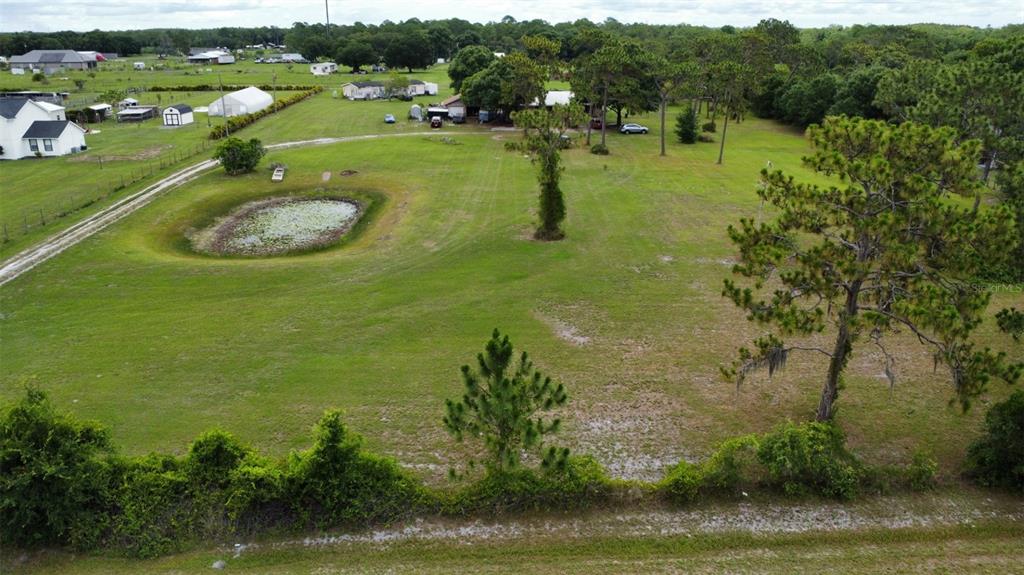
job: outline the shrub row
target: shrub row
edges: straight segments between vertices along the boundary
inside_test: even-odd
[[[188,92],[221,91],[221,85],[203,84],[190,85],[156,86],[149,87],[147,91],[156,92]],[[299,91],[322,90],[322,86],[316,85],[303,85],[281,84],[275,86],[271,84],[261,84],[254,86],[262,90],[267,91],[271,91],[275,89],[287,91]],[[249,87],[248,85],[224,85],[223,90],[227,92],[239,90]]]
[[[458,490],[430,490],[391,459],[364,450],[361,437],[347,430],[338,411],[327,411],[314,428],[312,447],[279,460],[264,458],[226,432],[209,431],[194,441],[184,457],[156,454],[133,458],[116,455],[106,430],[94,422],[82,422],[55,410],[42,392],[30,390],[24,399],[5,410],[0,419],[0,539],[18,547],[67,546],[82,550],[112,548],[136,557],[149,557],[175,551],[190,542],[261,533],[366,526],[391,522],[414,515],[571,508],[595,504],[610,494],[612,484],[601,466],[591,458],[572,458],[563,469],[544,474],[525,469],[489,475]]]
[[[323,91],[322,86],[316,86],[306,91],[276,100],[268,107],[253,113],[227,118],[226,122],[211,129],[208,138],[212,140],[220,139],[245,127],[270,114],[274,113]]]
[[[670,470],[657,488],[669,499],[681,503],[691,502],[703,495],[735,495],[742,491],[761,489],[775,490],[790,495],[814,495],[845,500],[851,499],[864,490],[886,492],[896,487],[921,490],[933,487],[937,463],[923,454],[918,454],[907,468],[867,467],[847,450],[842,432],[835,424],[810,422],[801,424],[787,423],[763,435],[754,434],[731,439],[725,442],[703,463],[699,465],[683,461]]]
[[[785,424],[769,432],[726,440],[703,464],[679,463],[656,485],[611,480],[602,466],[591,457],[571,457],[563,468],[544,473],[521,467],[489,474],[456,489],[430,489],[390,459],[365,450],[360,436],[347,430],[338,411],[327,411],[315,426],[311,447],[277,460],[263,457],[224,431],[209,431],[194,441],[183,457],[158,454],[132,458],[116,454],[106,430],[95,422],[81,421],[55,410],[42,392],[30,388],[24,398],[0,413],[0,540],[19,547],[64,545],[84,550],[110,547],[141,558],[175,551],[190,542],[286,531],[370,526],[422,514],[462,515],[576,509],[605,504],[647,486],[674,503],[689,503],[703,496],[733,496],[749,490],[765,489],[792,495],[815,495],[845,500],[865,491],[885,491],[896,488],[922,490],[935,485],[936,461],[919,453],[907,467],[868,467],[847,450],[841,429],[830,423]],[[972,476],[984,484],[1021,488],[1024,468],[1024,392],[1018,391],[1010,400],[994,407],[987,419],[988,434],[973,445],[968,461]]]

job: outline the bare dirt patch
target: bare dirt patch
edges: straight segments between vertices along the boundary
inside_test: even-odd
[[[102,161],[136,161],[153,159],[157,157],[167,150],[172,149],[174,145],[165,145],[155,146],[138,152],[134,154],[122,155],[102,155]],[[100,156],[89,153],[77,155],[72,157],[67,161],[74,162],[100,162]]]

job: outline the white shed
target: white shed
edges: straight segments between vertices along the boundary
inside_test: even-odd
[[[411,96],[430,95],[437,95],[438,91],[438,83],[426,82],[415,79],[409,80],[409,85],[406,93]]]
[[[133,62],[133,69],[136,70],[145,70],[146,66],[145,62]]]
[[[227,94],[214,100],[208,107],[208,116],[235,116],[253,113],[268,107],[273,103],[273,96],[255,87],[250,87]]]
[[[163,126],[181,126],[193,123],[194,121],[193,111],[191,107],[185,104],[178,104],[167,107],[163,112]]]
[[[315,63],[310,65],[310,71],[315,76],[323,76],[335,73],[338,69],[338,65],[333,62],[324,62],[320,63]]]

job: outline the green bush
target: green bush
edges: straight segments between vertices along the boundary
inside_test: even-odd
[[[691,502],[695,500],[704,484],[704,475],[701,467],[683,460],[669,470],[665,477],[658,485],[658,489],[667,496],[670,501],[682,504]]]
[[[752,488],[764,479],[763,467],[758,460],[759,440],[758,436],[753,434],[725,440],[703,465],[704,483],[708,490],[735,493],[745,488]]]
[[[178,550],[185,541],[199,536],[195,512],[200,510],[190,495],[188,477],[175,457],[154,454],[146,457],[120,460],[116,465],[111,484],[114,501],[109,529],[102,537],[105,545],[121,549],[136,557],[152,557]]]
[[[698,134],[698,122],[695,111],[689,106],[680,112],[676,119],[675,133],[679,142],[685,144],[692,144],[696,143]]]
[[[713,137],[707,134],[699,134],[697,138],[698,143],[699,142],[706,143],[712,143],[715,141]]]
[[[302,524],[322,528],[341,525],[365,524],[396,519],[414,513],[424,501],[425,495],[422,487],[392,460],[369,453],[362,449],[362,439],[359,435],[348,432],[341,420],[340,411],[327,411],[315,428],[315,439],[313,447],[305,452],[291,454],[285,479],[286,497]]]
[[[716,124],[713,120],[702,124],[701,129],[703,132],[710,133],[716,133]]]
[[[231,475],[241,464],[244,460],[252,455],[252,450],[243,445],[232,435],[219,430],[213,430],[203,434],[192,443],[185,461],[185,470],[190,482],[204,488],[224,488],[230,483]]]
[[[445,504],[445,512],[458,515],[477,512],[498,514],[510,512],[537,510],[573,509],[608,500],[612,492],[612,483],[605,470],[594,458],[587,456],[570,456],[563,467],[539,472],[523,466],[504,471],[493,471],[454,494],[453,499]]]
[[[850,499],[856,494],[861,475],[860,464],[845,448],[845,439],[839,427],[830,423],[813,422],[798,424],[789,422],[766,434],[761,438],[757,454],[758,461],[765,466],[768,484],[780,488],[787,494],[796,495],[811,493],[842,499]]]
[[[985,418],[985,433],[968,448],[967,467],[968,476],[975,482],[984,486],[1007,488],[1024,492],[1024,390],[1016,390],[1007,400],[997,403],[991,407]]]
[[[608,147],[605,145],[599,143],[592,146],[590,150],[592,154],[599,155],[607,155],[610,153]]]
[[[105,480],[108,475],[107,465],[99,456],[113,452],[107,430],[95,423],[78,421],[69,415],[55,411],[43,391],[28,387],[25,397],[4,411],[0,419],[0,539],[6,543],[25,547],[66,543],[75,540],[87,545],[96,538],[79,533],[84,526],[105,524]]]
[[[915,491],[923,491],[933,489],[936,484],[936,475],[938,468],[938,464],[936,460],[927,453],[922,451],[916,451],[911,462],[906,471],[907,480],[910,488]]]

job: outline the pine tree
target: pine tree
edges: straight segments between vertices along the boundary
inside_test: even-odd
[[[833,177],[831,186],[801,183],[779,171],[763,171],[758,196],[779,211],[775,222],[757,224],[748,218],[728,230],[741,255],[733,273],[749,281],[745,288],[727,278],[723,294],[748,313],[749,320],[774,326],[774,330],[756,341],[756,351],[741,349],[739,360],[722,372],[738,385],[748,371],[765,366],[771,372],[784,365],[792,350],[813,351],[830,358],[816,418],[821,421],[832,419],[845,368],[856,345],[866,338],[881,351],[890,385],[894,385],[893,356],[885,349],[885,335],[906,331],[931,348],[936,364],[948,367],[958,401],[965,410],[991,379],[1018,380],[1024,366],[1007,361],[1005,353],[975,347],[969,334],[981,323],[991,293],[974,279],[984,267],[1004,264],[1017,238],[1012,216],[1004,205],[978,211],[948,200],[951,195],[974,197],[980,184],[975,170],[981,147],[976,139],[959,143],[953,129],[936,129],[908,122],[895,127],[879,121],[833,117],[808,131],[816,151],[804,163],[815,171]],[[803,345],[787,346],[781,336],[810,336],[830,328],[835,335],[831,349]]]
[[[568,457],[568,449],[551,447],[544,451],[544,436],[556,433],[560,426],[558,417],[546,422],[539,414],[566,404],[567,394],[562,384],[556,384],[535,369],[526,352],[522,352],[515,364],[512,343],[495,329],[483,352],[477,355],[477,370],[465,364],[461,369],[465,393],[460,401],[446,400],[446,415],[443,420],[446,430],[460,442],[467,438],[481,440],[487,455],[484,464],[489,472],[502,472],[518,467],[524,452],[536,452],[542,459],[544,468],[563,467]]]
[[[692,106],[687,106],[687,108],[680,112],[676,119],[676,123],[675,132],[679,142],[685,144],[692,144],[696,143],[698,134],[698,120]]]

